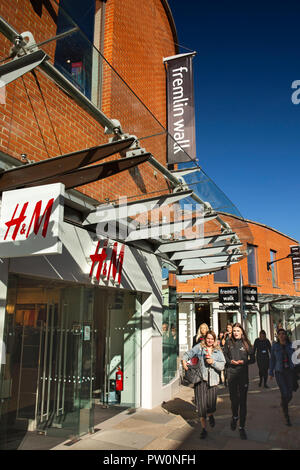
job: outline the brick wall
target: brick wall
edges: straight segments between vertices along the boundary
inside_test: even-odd
[[[272,281],[272,272],[267,270],[267,261],[270,261],[270,250],[276,251],[276,259],[285,258],[290,252],[290,246],[298,244],[297,241],[268,227],[252,222],[248,222],[248,227],[251,232],[251,236],[250,243],[257,246],[258,288],[258,293],[267,294],[283,295],[300,296],[299,290],[296,290],[293,280],[292,262],[290,258],[275,263],[277,271],[278,286],[273,288]],[[193,292],[194,288],[196,293],[199,291],[203,293],[207,292],[214,293],[218,293],[218,287],[224,285],[224,283],[215,283],[213,274],[202,278],[193,279],[185,283],[181,283],[177,282],[177,288],[178,292]],[[249,283],[247,257],[241,261],[231,266],[229,270],[229,277],[230,281],[228,285],[239,286],[240,268],[243,276],[243,281],[245,285]],[[230,223],[229,216],[225,219]]]
[[[109,140],[102,127],[64,92],[45,76],[40,70],[36,69],[35,75],[29,73],[8,85],[6,89],[6,104],[0,104],[0,150],[16,158],[20,158],[20,153],[26,153],[29,159],[36,161],[105,143]],[[104,55],[130,86],[165,126],[166,120],[165,72],[162,60],[164,56],[173,55],[175,51],[172,32],[161,0],[142,0],[138,2],[134,0],[107,0],[106,5]],[[157,122],[116,74],[104,63],[104,75],[102,109],[108,116],[119,120],[124,131],[142,138],[160,132],[161,128]],[[165,179],[158,175],[149,164],[145,163],[135,170],[80,188],[82,192],[103,202],[104,198],[116,199],[120,195],[142,195],[167,188]],[[0,13],[18,32],[31,31],[37,42],[53,37],[56,33],[55,17],[57,10],[55,3],[51,1],[52,9],[46,8],[44,3],[41,11],[35,10],[30,0],[16,0],[12,2],[0,2]],[[165,136],[145,140],[143,144],[162,163],[166,162]],[[1,34],[0,58],[7,57],[11,44]],[[55,42],[43,47],[53,63]]]

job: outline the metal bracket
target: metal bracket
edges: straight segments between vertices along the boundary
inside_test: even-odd
[[[25,55],[29,53],[36,52],[38,49],[32,33],[28,31],[26,31],[21,34],[16,36],[13,42],[14,43],[10,50],[10,57],[14,59]],[[26,38],[28,39],[26,42]]]
[[[275,263],[288,258],[290,258],[294,255],[291,253],[289,254],[285,257],[284,258],[280,258],[280,259],[269,262],[267,262],[267,270],[270,271],[270,266]]]

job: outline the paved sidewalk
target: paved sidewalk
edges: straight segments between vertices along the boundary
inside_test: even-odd
[[[192,401],[194,393],[192,388],[182,386],[172,400],[157,407],[152,410],[145,410],[141,409],[131,414],[126,411],[99,425],[100,430],[92,435],[83,436],[81,440],[70,446],[62,444],[51,450],[218,450],[227,450],[300,449],[300,389],[296,392],[290,405],[290,412],[292,427],[287,427],[284,422],[280,405],[280,394],[275,379],[269,383],[269,389],[258,387],[257,367],[254,365],[250,367],[250,383],[248,397],[248,414],[246,426],[248,441],[242,441],[239,437],[238,431],[231,431],[230,427],[231,411],[228,389],[223,386],[219,387],[217,411],[215,415],[216,426],[212,429],[207,425],[208,437],[204,441],[199,438],[201,427]]]

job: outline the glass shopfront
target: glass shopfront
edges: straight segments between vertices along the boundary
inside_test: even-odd
[[[165,289],[163,289],[163,315],[162,326],[163,370],[163,384],[165,385],[175,378],[177,371],[178,345],[178,332],[177,309],[176,288],[169,286]]]
[[[93,406],[91,398],[94,376],[94,367],[95,355],[94,351],[95,335],[93,324],[93,289],[82,286],[74,286],[48,281],[20,277],[11,275],[9,279],[4,337],[6,349],[6,359],[1,371],[1,448],[8,449],[17,447],[27,430],[34,430],[62,437],[78,436],[91,430],[93,426],[92,419]]]
[[[272,321],[274,339],[276,336],[276,332],[279,327],[285,328],[287,330],[290,340],[292,341],[300,339],[300,309],[298,306],[294,306],[290,303],[283,303],[279,302],[270,305],[271,323]]]
[[[140,406],[140,378],[141,356],[141,295],[131,292],[102,289],[97,289],[95,297],[95,325],[98,332],[96,347],[96,370],[95,396],[101,404],[136,408]],[[120,371],[123,382],[123,387],[116,383],[117,375]]]
[[[137,407],[140,403],[141,304],[139,295],[114,289],[106,289],[10,275],[6,305],[6,315],[3,342],[5,353],[2,362],[0,386],[0,449],[17,449],[27,431],[37,431],[48,436],[63,440],[72,439],[93,430],[94,418],[95,398],[107,405],[120,405],[126,407]],[[123,383],[121,389],[116,391],[116,371],[122,371]]]
[[[246,320],[245,323],[245,327],[247,335],[252,345],[255,341],[259,334],[257,326],[257,312],[253,313],[247,312]]]

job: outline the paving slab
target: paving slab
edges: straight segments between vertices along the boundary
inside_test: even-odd
[[[186,425],[181,428],[177,429],[178,430],[173,430],[170,434],[166,435],[166,438],[172,440],[178,441],[181,442],[190,438],[193,433],[195,432],[191,426]]]
[[[290,428],[285,425],[280,405],[280,392],[274,381],[268,389],[258,387],[258,373],[256,365],[250,367],[250,381],[248,399],[248,411],[246,425],[248,440],[244,441],[239,438],[238,428],[235,432],[230,430],[231,407],[228,389],[223,385],[218,387],[218,393],[217,410],[215,414],[216,426],[212,429],[207,424],[208,436],[204,441],[200,439],[201,426],[194,406],[194,391],[192,387],[181,386],[172,399],[163,403],[152,410],[144,410],[140,409],[133,413],[125,412],[107,421],[101,423],[99,432],[91,435],[83,436],[82,440],[70,447],[60,445],[55,448],[67,450],[85,449],[102,450],[182,450],[255,450],[278,449],[300,449],[300,390],[294,394],[290,407],[290,415],[293,426]]]
[[[86,450],[96,451],[105,450],[110,450],[115,451],[119,450],[123,451],[128,450],[136,451],[137,449],[134,447],[130,447],[126,445],[121,445],[120,443],[114,444],[116,443],[102,441],[88,440],[82,440],[69,447],[67,447],[63,450],[79,451]]]
[[[119,444],[123,447],[125,447],[137,449],[141,449],[155,439],[157,437],[154,435],[152,436],[141,433],[127,431],[126,433],[123,431],[116,429],[112,429],[114,430],[109,430],[101,432],[94,434],[90,440],[100,442],[106,442],[117,445]]]
[[[166,439],[167,438],[162,438],[160,439],[156,439],[154,440],[143,448],[143,450],[178,450],[178,442]]]
[[[161,413],[162,414],[156,413],[151,413],[151,411],[149,412],[139,412],[132,416],[131,419],[135,420],[139,420],[148,421],[152,423],[163,424],[169,423],[170,421],[174,419],[174,416],[169,414]]]

